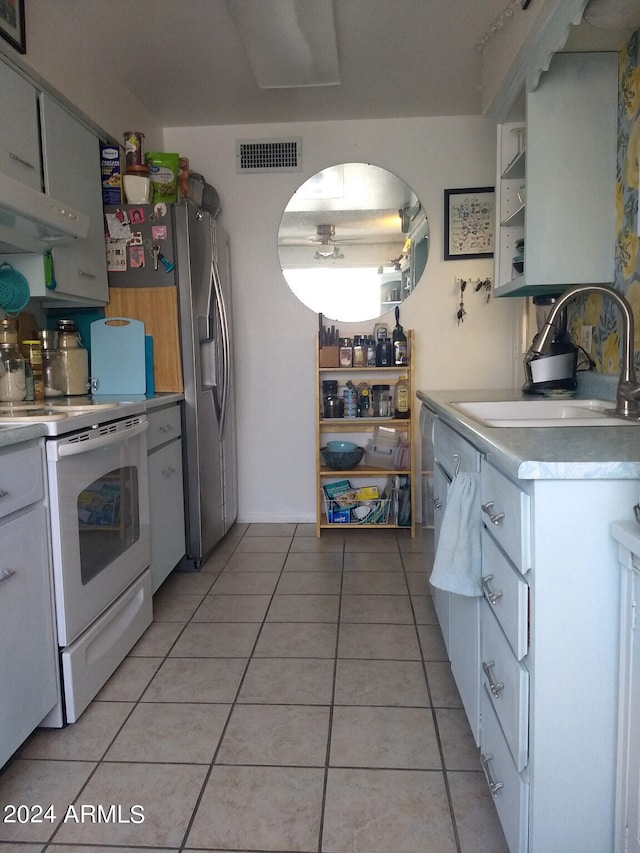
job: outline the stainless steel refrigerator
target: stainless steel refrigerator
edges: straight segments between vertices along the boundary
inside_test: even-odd
[[[128,219],[141,247],[136,263],[144,263],[143,269],[135,266],[130,252],[126,269],[110,273],[110,285],[124,287],[175,285],[177,289],[180,343],[184,390],[182,434],[185,498],[186,556],[181,565],[183,569],[199,569],[203,561],[236,520],[238,509],[236,419],[231,307],[231,274],[229,237],[217,221],[217,194],[213,190],[214,202],[208,210],[189,201],[167,206],[162,217],[153,205],[109,207],[104,211]]]

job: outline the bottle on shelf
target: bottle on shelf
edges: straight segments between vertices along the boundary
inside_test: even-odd
[[[399,320],[399,307],[395,307],[395,313],[396,325],[394,329],[392,337],[393,347],[393,364],[396,366],[406,366],[408,363],[408,346],[407,337]]]
[[[406,376],[400,376],[394,387],[394,417],[398,419],[406,419],[410,417],[410,390],[408,381]]]
[[[388,337],[378,341],[376,349],[376,367],[389,367],[393,366],[393,358],[392,345],[390,339]]]

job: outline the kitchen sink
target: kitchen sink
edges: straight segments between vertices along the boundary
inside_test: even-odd
[[[480,424],[493,427],[521,427],[598,426],[633,426],[640,422],[619,418],[606,413],[616,405],[610,401],[595,399],[571,399],[537,399],[498,401],[450,402],[451,407]]]

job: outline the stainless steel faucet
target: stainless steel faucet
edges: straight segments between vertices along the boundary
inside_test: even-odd
[[[622,316],[623,326],[622,366],[617,388],[615,409],[606,410],[607,413],[618,417],[640,421],[640,386],[637,381],[634,364],[634,321],[632,308],[625,297],[609,285],[587,284],[572,287],[564,292],[554,305],[543,327],[534,339],[526,357],[549,354],[555,331],[554,323],[559,312],[576,297],[583,294],[600,293],[610,298],[618,306]]]

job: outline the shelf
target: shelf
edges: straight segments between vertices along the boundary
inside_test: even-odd
[[[525,216],[525,205],[523,204],[507,217],[500,223],[501,227],[524,226]]]
[[[323,418],[319,419],[320,428],[342,428],[350,429],[354,427],[365,428],[369,426],[386,425],[400,426],[404,424],[409,425],[411,419],[400,419],[384,417],[364,417],[348,418],[343,417],[339,418]]]
[[[517,154],[513,160],[508,164],[502,173],[501,179],[524,179],[526,171],[526,151],[524,150]]]
[[[412,474],[411,469],[384,469],[369,467],[357,467],[353,469],[345,470],[335,470],[320,466],[319,473],[320,477],[336,476],[340,477],[357,476],[368,476],[366,477],[376,476],[385,477],[394,475],[407,476]]]
[[[357,367],[339,367],[319,367],[318,369],[320,373],[331,372],[358,372],[373,373],[384,372],[406,373],[410,370],[410,365],[398,365],[400,366],[382,367],[365,366]]]
[[[320,522],[319,527],[322,529],[334,529],[355,528],[362,529],[367,528],[372,530],[377,529],[384,529],[405,530],[411,533],[411,527],[407,525],[400,525],[393,523],[376,523],[372,524],[352,522],[348,523],[332,523],[324,521],[326,522]]]

